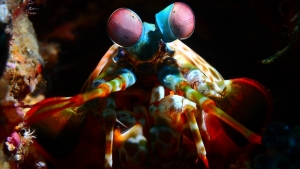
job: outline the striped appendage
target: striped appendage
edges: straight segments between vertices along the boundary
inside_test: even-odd
[[[187,129],[191,131],[197,150],[198,156],[204,163],[207,169],[208,167],[208,162],[206,156],[206,151],[200,133],[198,125],[196,120],[195,115],[197,108],[195,103],[188,100],[181,96],[175,95],[169,95],[162,98],[164,92],[164,88],[160,86],[152,90],[152,96],[151,101],[153,101],[150,106],[149,111],[153,118],[154,124],[150,131],[152,148],[154,151],[158,151],[162,155],[168,155],[177,152],[179,148],[180,138],[181,133],[183,133],[183,130]],[[186,117],[182,116],[184,113]]]
[[[200,56],[195,52],[179,40],[176,40],[171,43],[168,43],[168,47],[175,51],[174,56],[174,60],[175,58],[182,74],[186,80],[190,83],[192,88],[205,95],[206,96],[220,97],[223,90],[226,85],[223,78],[220,73]]]
[[[245,136],[251,143],[260,143],[261,137],[250,131],[217,107],[215,105],[210,96],[215,97],[222,98],[224,89],[231,84],[231,80],[224,80],[217,70],[211,66],[202,58],[187,46],[178,40],[176,40],[167,44],[168,50],[166,51],[174,51],[173,57],[176,61],[179,67],[179,72],[184,76],[170,75],[166,76],[162,81],[168,82],[171,86],[163,85],[178,93],[183,94],[185,98],[179,96],[181,99],[191,102],[185,107],[180,107],[185,109],[178,110],[176,114],[186,114],[186,117],[190,123],[183,125],[177,123],[176,118],[170,116],[166,113],[154,114],[152,109],[156,107],[155,102],[160,103],[165,106],[169,105],[173,107],[184,103],[162,103],[165,94],[158,94],[153,98],[151,100],[152,105],[150,108],[150,112],[154,118],[154,122],[163,122],[163,124],[173,130],[173,135],[170,136],[169,140],[176,139],[176,132],[180,134],[185,129],[189,129],[193,135],[195,144],[196,144],[199,157],[208,165],[205,155],[205,150],[199,130],[201,130],[196,122],[194,114],[196,108],[189,105],[193,105],[196,103],[201,109],[203,111],[218,117],[223,121],[231,126]],[[95,79],[102,79],[105,77],[110,77],[113,67],[116,63],[113,62],[113,58],[118,54],[118,47],[115,43],[107,52],[101,60],[96,68],[87,81],[82,91],[85,92]],[[87,98],[95,98],[94,96],[100,97],[101,96],[93,91],[83,94]],[[161,140],[156,141],[157,145],[162,145],[163,141]],[[173,99],[177,97],[177,96],[168,96],[165,98]],[[156,131],[164,133],[161,128]],[[109,133],[107,137],[113,139]],[[105,147],[112,150],[111,146]],[[184,129],[178,129],[181,125]],[[173,127],[172,123],[178,124]],[[205,128],[202,123],[200,127]],[[123,91],[126,88],[122,88]],[[156,127],[154,123],[154,129]]]
[[[219,82],[219,83],[223,81],[224,80],[221,74],[213,67],[200,56],[195,52],[179,40],[174,41],[166,44],[171,50],[175,51],[174,55],[174,59],[176,59],[179,66],[184,76],[188,76],[187,72],[188,73],[190,69],[195,68],[200,70],[201,72],[198,76],[200,80],[197,80],[201,83],[207,83],[212,84],[206,90],[212,89],[219,90],[217,89],[219,88],[215,86],[221,86],[219,85],[215,85],[215,83]],[[87,81],[85,83],[83,87],[82,92],[84,92],[88,87],[92,85],[93,80],[97,78],[107,66],[112,64],[113,63],[113,59],[118,53],[118,46],[119,45],[115,44],[110,47],[96,67],[96,68],[91,74]],[[192,85],[193,84],[197,84],[195,80],[190,79]]]
[[[168,47],[175,51],[174,57],[177,61],[178,65],[181,67],[186,67],[186,66],[190,67],[194,67],[194,66],[190,64],[194,64],[196,67],[196,68],[200,69],[203,74],[203,78],[204,78],[209,82],[217,82],[222,81],[224,80],[221,74],[213,67],[207,62],[199,55],[183,43],[179,40],[176,40],[168,44]]]
[[[110,98],[107,98],[107,104],[105,110],[103,111],[103,115],[105,123],[104,125],[106,137],[105,135],[105,139],[105,160],[104,167],[107,168],[111,168],[112,166],[113,161],[112,160],[112,153],[113,139],[113,135],[114,125],[116,121],[116,117],[117,119],[115,108],[116,110],[116,105],[114,100]]]
[[[115,130],[114,135],[114,147],[118,149],[119,153],[120,162],[124,168],[131,168],[138,167],[144,162],[147,157],[148,153],[147,146],[147,141],[145,137],[143,136],[142,125],[139,122],[127,131],[123,133],[121,133],[119,129]]]

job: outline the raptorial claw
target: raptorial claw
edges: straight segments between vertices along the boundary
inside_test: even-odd
[[[202,110],[208,113],[217,117],[243,135],[249,142],[259,144],[261,143],[261,137],[252,131],[245,127],[245,126],[218,107],[216,105],[215,101],[203,95],[197,91],[192,88],[191,86],[184,78],[177,68],[176,64],[171,64],[165,60],[164,60],[161,67],[159,71],[159,79],[164,85],[173,90],[178,94],[184,96],[188,99],[194,102],[199,106],[200,106]],[[263,99],[268,100],[269,98],[265,96],[266,92],[262,92],[263,89],[260,87],[259,83],[252,81],[248,80],[244,80],[234,81],[234,80],[230,83],[226,83],[228,88],[228,92],[230,92],[230,86],[236,83],[233,82],[244,82],[245,87],[248,86],[259,93],[263,93]],[[241,89],[238,93],[244,93]],[[247,97],[247,93],[242,97]],[[243,110],[239,113],[243,114]]]
[[[26,117],[27,118],[26,122],[30,124],[37,122],[58,112],[68,108],[81,106],[82,105],[86,102],[91,100],[97,98],[107,97],[110,93],[122,90],[124,90],[135,83],[136,79],[133,73],[128,70],[123,69],[125,70],[120,70],[120,75],[108,82],[105,82],[101,84],[95,89],[89,92],[82,94],[77,95],[73,97],[61,97],[49,98],[42,101],[36,104],[27,112]],[[32,115],[35,114],[35,116]]]
[[[222,98],[218,98],[214,99],[218,107],[219,107],[230,116],[246,127],[252,131],[257,133],[261,132],[261,128],[263,128],[270,120],[273,105],[270,93],[267,89],[256,81],[251,79],[243,78],[228,80],[227,84],[224,89],[224,93]],[[223,125],[228,136],[236,142],[240,146],[247,144],[247,140],[242,137],[235,130],[231,130],[229,126],[223,123]],[[261,138],[254,135],[249,135],[248,140],[254,143],[261,143]]]

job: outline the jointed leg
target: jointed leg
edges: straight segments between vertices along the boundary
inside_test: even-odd
[[[193,101],[198,105],[207,113],[209,113],[217,117],[232,127],[239,132],[252,143],[261,144],[261,136],[260,136],[248,129],[240,123],[227,114],[222,110],[217,107],[216,106],[213,100],[210,99],[204,96],[200,93],[191,88],[189,85],[183,82],[178,85],[178,89],[176,89],[180,92],[183,92],[187,98]]]
[[[122,90],[124,90],[128,87],[132,86],[135,83],[136,79],[134,74],[130,71],[126,69],[121,69],[123,70],[120,70],[117,77],[110,81],[101,84],[95,89],[89,92],[77,95],[73,97],[62,97],[52,98],[46,99],[32,106],[32,107],[26,114],[26,122],[31,124],[35,122],[39,121],[56,113],[63,110],[68,108],[77,107],[82,105],[86,102],[88,101],[96,98],[107,97],[110,93],[115,92]]]
[[[108,97],[107,100],[107,105],[104,111],[103,111],[105,134],[105,156],[104,167],[107,168],[112,168],[113,161],[112,159],[112,155],[113,137],[114,125],[116,121],[116,106],[115,102],[112,98]]]
[[[182,128],[176,126],[180,126],[184,124],[179,122],[181,119],[180,113],[184,113],[187,117],[187,121],[194,140],[196,145],[198,157],[202,160],[207,168],[209,168],[208,161],[206,157],[206,152],[205,148],[200,132],[196,118],[195,119],[196,104],[186,99],[181,96],[176,95],[168,96],[164,97],[164,88],[161,86],[155,88],[153,87],[151,97],[151,102],[150,100],[151,105],[149,109],[152,116],[156,119],[160,119],[158,123],[162,123],[161,119],[167,123],[166,126],[170,126],[170,128],[176,128],[181,132]],[[176,114],[180,116],[173,115],[169,117],[169,114]]]
[[[163,85],[169,88],[174,91],[179,95],[183,95],[190,100],[194,102],[199,106],[201,107],[201,109],[207,113],[213,114],[242,134],[245,137],[252,143],[256,143],[261,144],[261,136],[258,135],[248,129],[240,123],[231,117],[215,105],[214,101],[206,97],[197,91],[191,88],[191,86],[184,78],[180,72],[177,66],[176,60],[172,58],[169,58],[165,59],[160,67],[158,75],[159,79]]]
[[[202,139],[201,136],[197,122],[195,116],[195,109],[192,107],[187,107],[187,111],[186,113],[190,128],[193,135],[194,140],[196,144],[197,149],[197,153],[199,157],[204,163],[206,167],[206,168],[210,168],[209,167],[208,161],[206,157],[206,152],[204,144]]]

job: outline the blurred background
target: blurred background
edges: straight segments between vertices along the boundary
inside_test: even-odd
[[[188,0],[182,1],[190,6],[194,12],[196,20],[196,26],[193,34],[189,39],[182,41],[198,53],[221,73],[225,79],[245,77],[257,80],[270,90],[274,100],[274,115],[273,120],[286,122],[292,127],[300,124],[298,116],[300,99],[300,65],[299,59],[300,54],[299,35],[291,49],[274,62],[267,65],[261,64],[261,60],[275,54],[287,46],[291,41],[294,34],[294,29],[298,20],[297,15],[300,11],[300,2],[296,0],[248,0],[244,1],[230,0]],[[144,22],[155,23],[155,14],[175,1],[165,0],[128,0],[124,1],[116,0],[37,0],[27,7],[38,38],[41,43],[41,51],[46,58],[46,66],[44,70],[44,76],[47,82],[47,96],[70,96],[78,94],[83,84],[112,43],[107,35],[106,23],[109,17],[114,10],[121,7],[126,7],[136,12]]]

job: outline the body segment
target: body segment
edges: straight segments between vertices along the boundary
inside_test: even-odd
[[[252,144],[261,144],[261,136],[257,135],[262,126],[254,132],[244,126],[245,122],[243,118],[239,119],[239,113],[247,112],[246,117],[252,115],[252,111],[268,111],[262,122],[269,116],[268,112],[271,106],[270,97],[265,89],[257,82],[248,79],[240,80],[224,80],[220,73],[190,48],[179,40],[188,38],[193,33],[195,20],[190,7],[183,3],[175,2],[156,15],[156,24],[142,23],[140,18],[131,10],[124,8],[117,9],[108,20],[108,34],[115,44],[111,46],[87,80],[82,89],[81,94],[71,97],[48,98],[43,101],[32,106],[26,115],[26,124],[35,127],[38,132],[54,138],[60,138],[61,132],[65,132],[65,128],[71,125],[75,135],[79,136],[80,128],[84,128],[84,135],[90,132],[92,136],[98,134],[99,149],[94,156],[99,162],[94,164],[99,167],[110,168],[118,166],[125,168],[142,168],[148,165],[155,167],[173,168],[198,167],[209,168],[209,159],[207,155],[210,149],[206,148],[206,144],[215,143],[215,138],[219,138],[221,132],[224,136],[231,130],[237,131]],[[78,140],[68,140],[76,145],[84,144],[86,139],[82,138]],[[220,127],[220,122],[230,126],[229,130]],[[203,162],[186,164],[191,158],[194,163],[199,159]],[[259,98],[250,103],[248,97]],[[129,22],[136,26],[132,27],[123,24]],[[75,152],[85,152],[77,147]],[[50,129],[53,125],[52,121],[56,121],[55,127]],[[221,129],[220,133],[212,128]],[[89,130],[95,125],[95,131]],[[228,140],[219,140],[227,144]],[[231,105],[230,101],[239,103]]]

